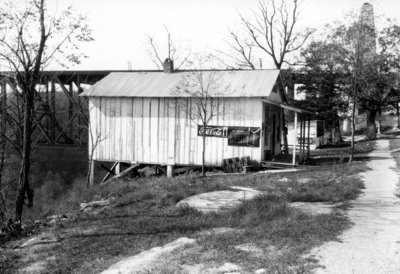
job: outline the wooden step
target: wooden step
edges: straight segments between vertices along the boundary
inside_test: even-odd
[[[292,167],[296,167],[297,165],[297,163],[293,165],[292,163],[287,163],[271,161],[261,161],[260,164],[262,167],[271,168],[281,168]]]

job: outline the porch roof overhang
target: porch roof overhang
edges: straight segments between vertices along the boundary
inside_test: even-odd
[[[286,109],[293,111],[297,113],[305,114],[309,114],[311,115],[315,113],[309,111],[298,108],[291,106],[286,105],[282,103],[277,102],[269,100],[270,99],[261,98],[261,100],[269,104],[272,104],[283,108]]]

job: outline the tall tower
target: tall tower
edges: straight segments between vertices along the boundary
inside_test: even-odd
[[[362,43],[363,43],[362,48],[364,53],[364,57],[369,59],[375,55],[377,50],[376,41],[376,37],[374,19],[373,6],[369,3],[364,3],[361,9],[359,21],[360,25],[360,31]]]

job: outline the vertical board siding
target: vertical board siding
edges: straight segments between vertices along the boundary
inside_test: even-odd
[[[148,135],[150,154],[149,152],[150,158],[149,162],[155,163],[159,161],[158,158],[158,147],[159,133],[158,129],[159,115],[158,111],[159,109],[159,98],[151,98],[149,101],[149,124]]]
[[[96,133],[98,124],[97,119],[99,118],[97,114],[98,110],[96,106],[96,101],[97,103],[98,98],[92,98],[92,100],[90,100],[88,105],[89,109],[89,114],[91,118],[89,126],[90,126],[89,129],[90,130],[89,135],[88,146],[89,156],[91,155],[92,149],[94,145],[93,142],[93,138],[92,136]],[[97,148],[94,152],[93,158],[96,159],[99,157],[98,151]]]
[[[143,159],[143,118],[142,120],[143,114],[143,110],[142,112],[143,106],[143,99],[141,98],[133,98],[134,112],[134,120],[136,121],[135,136],[136,141],[134,145],[135,145],[137,154],[136,155],[136,161],[142,161]]]
[[[127,140],[129,137],[127,134],[127,132],[129,125],[128,109],[130,100],[122,99],[122,101],[120,97],[121,113],[120,133],[119,136],[119,144],[120,158],[124,160],[125,161],[127,161],[127,152],[128,150],[126,148],[127,144]]]
[[[151,121],[150,117],[151,105],[151,98],[144,98],[143,101],[143,109],[142,130],[142,150],[143,152],[141,161],[145,162],[149,162],[151,161],[150,140],[150,125]]]
[[[110,155],[110,159],[119,159],[116,154],[115,152],[116,150],[116,126],[117,122],[116,115],[117,114],[116,109],[117,98],[111,98],[110,103],[110,149],[109,148]]]
[[[189,104],[188,108],[180,110],[175,108],[176,98],[104,98],[90,98],[90,106],[98,111],[90,111],[90,119],[97,122],[90,125],[107,138],[97,146],[95,156],[96,160],[151,163],[161,164],[202,165],[202,152],[203,140],[197,133],[199,121],[191,121],[188,111],[194,103],[187,99],[180,99]],[[225,98],[220,108],[224,108],[220,115],[214,116],[208,125],[224,126],[262,127],[263,104],[259,98]],[[253,160],[260,161],[262,153],[261,145],[257,148],[228,146],[228,138],[220,138],[206,137],[206,164],[221,166],[223,158],[250,156]]]
[[[123,120],[121,113],[121,98],[115,98],[115,105],[114,110],[115,108],[114,123],[115,128],[114,133],[114,141],[113,139],[114,145],[114,159],[121,159],[122,161],[122,157],[120,149],[121,133],[121,128],[122,118]]]
[[[176,122],[175,129],[175,138],[176,146],[174,152],[174,156],[175,162],[180,162],[180,156],[181,146],[184,142],[184,140],[180,138],[181,132],[181,123],[180,119],[181,115],[181,109],[176,109],[175,112],[175,124]]]
[[[133,149],[134,145],[134,139],[133,141],[134,134],[133,119],[133,115],[132,98],[127,98],[126,102],[127,102],[126,106],[127,110],[127,133],[126,131],[127,136],[125,144],[126,158],[127,161],[134,161]]]
[[[169,99],[169,104],[170,104],[167,111],[168,111],[168,124],[166,129],[167,135],[168,133],[167,145],[168,149],[166,157],[167,163],[172,165],[175,164],[175,155],[176,135],[176,112],[177,112],[176,108],[176,104],[173,99]]]
[[[107,118],[106,113],[106,108],[107,102],[108,101],[103,98],[99,98],[100,106],[99,104],[100,112],[100,118],[99,116],[100,122],[100,128],[96,129],[101,133],[102,137],[102,141],[100,146],[99,144],[99,150],[98,159],[106,159],[106,142],[108,141],[109,135],[108,131],[106,129]],[[89,118],[92,119],[92,117]]]
[[[165,130],[166,126],[166,118],[165,120],[166,112],[166,103],[164,98],[161,98],[159,102],[160,102],[159,109],[159,121],[158,125],[159,137],[158,141],[159,147],[158,151],[159,155],[158,156],[158,160],[160,163],[163,162],[164,156],[166,153],[166,134]]]

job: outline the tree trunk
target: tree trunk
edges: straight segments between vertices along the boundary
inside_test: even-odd
[[[375,120],[377,112],[376,110],[370,110],[367,115],[367,124],[366,139],[369,140],[375,140],[376,138],[377,130],[375,122]]]
[[[329,134],[328,133],[327,138],[328,142],[326,143],[332,143],[333,141],[333,129],[331,128],[328,130]]]
[[[15,222],[20,226],[21,224],[23,207],[25,199],[25,193],[28,198],[28,207],[32,207],[33,203],[33,191],[30,189],[29,184],[30,159],[31,155],[31,144],[32,112],[34,104],[33,92],[26,88],[25,93],[24,115],[23,138],[23,144],[20,174],[17,193],[15,201]]]
[[[334,143],[344,142],[343,141],[341,133],[339,117],[337,117],[336,121],[335,119],[334,131],[333,140],[334,138]]]
[[[5,136],[7,129],[6,123],[7,123],[6,115],[7,103],[6,82],[3,80],[0,85],[0,116],[1,114],[0,123],[0,130],[2,135]],[[5,168],[4,169],[7,155],[6,157],[7,140],[5,138],[1,138],[0,153],[0,190],[4,188],[3,187],[3,172]],[[1,216],[6,216],[7,207],[6,202],[5,196],[2,195],[4,194],[0,191],[0,203],[1,203],[0,210],[0,222],[4,222],[5,220],[1,218]]]
[[[380,136],[381,133],[381,127],[382,125],[381,120],[380,118],[378,122],[377,132]],[[381,111],[378,112],[379,114],[380,117],[382,113],[381,112]]]
[[[92,157],[89,157],[89,162],[88,171],[86,177],[86,188],[89,188],[91,185],[92,181],[91,179],[93,170],[92,169],[92,165],[93,161]]]
[[[397,117],[398,118],[397,125],[397,129],[400,129],[400,115],[399,106],[399,102],[396,103]]]
[[[351,153],[349,158],[349,162],[347,163],[351,163],[353,158],[354,152],[355,143],[354,145],[355,126],[355,113],[356,107],[355,94],[355,90],[353,87],[353,92],[352,96],[353,104],[352,114],[351,121],[351,132],[352,130],[351,139]]]
[[[202,175],[204,178],[205,174],[205,139],[206,135],[205,137],[205,131],[202,138],[203,138],[202,156]],[[206,127],[206,125],[202,125],[205,127]]]

